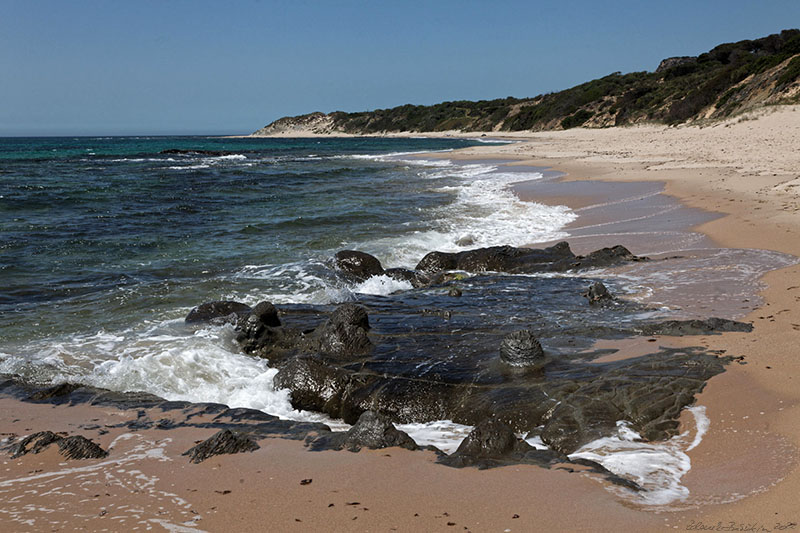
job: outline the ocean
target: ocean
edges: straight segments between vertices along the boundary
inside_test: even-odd
[[[428,251],[457,251],[497,245],[519,246],[556,241],[587,232],[571,229],[580,219],[580,210],[519,200],[511,184],[547,182],[547,173],[532,167],[506,167],[494,161],[460,162],[447,157],[450,150],[481,144],[481,139],[276,139],[189,137],[0,138],[0,372],[38,383],[78,382],[118,391],[146,391],[170,400],[223,403],[233,407],[250,407],[289,419],[322,421],[337,429],[348,426],[321,414],[293,409],[289,391],[274,388],[275,369],[268,360],[241,354],[231,326],[188,327],[183,319],[193,307],[211,300],[234,300],[251,305],[266,300],[278,306],[328,309],[334,304],[356,300],[377,311],[392,306],[443,305],[435,289],[413,289],[411,284],[380,275],[356,284],[336,275],[332,260],[337,250],[356,249],[375,255],[385,267],[413,267]],[[726,259],[733,267],[719,269],[720,257],[705,255],[690,268],[684,263],[669,276],[643,264],[640,271],[489,278],[463,284],[484,298],[465,305],[459,327],[498,334],[536,318],[542,331],[553,333],[543,344],[555,353],[571,350],[556,334],[584,324],[588,315],[579,291],[599,277],[615,292],[657,306],[591,317],[609,328],[628,321],[673,316],[681,310],[661,296],[685,282],[706,286],[696,275],[703,260],[736,283],[746,279],[749,295],[762,272],[789,263],[783,258],[748,252]],[[647,503],[660,504],[687,497],[678,481],[690,466],[686,452],[698,443],[708,424],[701,406],[692,408],[698,427],[665,443],[645,443],[621,420],[618,434],[586,445],[575,456],[591,458],[649,488]],[[452,452],[471,428],[445,419],[402,424],[417,441]],[[474,356],[479,363],[491,352],[490,347]],[[544,446],[536,435],[527,440],[535,446]],[[474,363],[461,361],[460,372]],[[535,283],[536,301],[528,297]],[[646,277],[658,280],[644,288]]]

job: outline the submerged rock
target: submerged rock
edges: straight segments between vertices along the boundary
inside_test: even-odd
[[[544,352],[540,343],[532,331],[528,330],[521,330],[509,334],[505,336],[501,344],[500,351],[500,356],[503,361],[511,366],[522,367],[539,367],[545,364],[546,360]]]
[[[364,252],[349,250],[344,250],[336,253],[335,258],[335,264],[337,269],[352,278],[358,281],[365,281],[371,277],[383,274],[384,270],[379,260],[373,256]]]
[[[243,317],[251,312],[251,308],[245,304],[233,301],[214,301],[201,304],[190,311],[184,320],[188,324],[211,324],[220,325],[228,323],[235,324]]]
[[[225,429],[220,431],[208,439],[200,443],[183,453],[182,455],[188,455],[191,463],[199,463],[215,455],[232,454],[255,451],[261,447],[254,440],[242,432]]]
[[[581,295],[587,298],[590,304],[600,304],[610,302],[614,300],[614,298],[603,283],[599,281],[596,281]]]
[[[721,318],[713,317],[702,320],[670,320],[652,324],[648,324],[641,326],[639,330],[641,335],[668,335],[672,336],[695,335],[704,335],[725,332],[751,332],[753,328],[752,324],[740,322]]]
[[[480,468],[488,468],[505,464],[522,463],[535,464],[541,466],[549,466],[556,463],[569,461],[566,456],[547,450],[537,450],[523,440],[517,437],[511,427],[495,418],[483,421],[475,426],[453,454],[439,458],[438,463],[453,467],[476,466]]]

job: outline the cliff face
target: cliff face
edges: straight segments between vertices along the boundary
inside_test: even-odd
[[[521,99],[511,97],[493,100],[446,102],[430,106],[403,105],[395,108],[353,113],[337,112],[329,114],[318,113],[280,119],[253,133],[258,136],[290,136],[348,134],[379,134],[392,132],[483,131],[535,131],[584,127],[603,127],[649,122],[672,124],[725,117],[764,105],[800,102],[800,30],[791,29],[759,39],[722,44],[696,57],[674,57],[663,60],[654,72],[615,73],[556,93]]]
[[[285,117],[275,121],[253,133],[254,136],[260,136],[311,135],[328,135],[336,132],[333,116],[319,112],[310,113],[310,114],[293,117]]]

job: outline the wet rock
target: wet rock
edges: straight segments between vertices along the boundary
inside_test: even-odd
[[[352,278],[358,281],[365,281],[371,277],[383,274],[384,270],[379,260],[373,256],[364,252],[349,250],[344,250],[336,253],[335,258],[335,264],[337,269]]]
[[[538,367],[543,366],[546,362],[546,358],[544,352],[540,343],[532,331],[528,330],[521,330],[509,334],[504,337],[500,347],[500,356],[503,361],[511,366],[522,367]]]
[[[437,273],[448,270],[453,270],[457,268],[457,255],[454,253],[439,252],[435,251],[426,254],[416,266],[415,270],[423,272],[429,275],[437,274]]]
[[[463,293],[462,294],[462,290],[457,287],[451,287],[448,291],[448,295],[452,297],[461,297]]]
[[[340,306],[332,313],[327,321],[313,333],[318,341],[319,350],[323,353],[342,357],[357,356],[369,353],[372,347],[372,343],[367,334],[369,327],[368,315],[365,308],[356,304],[348,303]]]
[[[496,457],[505,455],[513,451],[518,445],[527,450],[531,446],[517,438],[513,430],[506,424],[495,419],[491,419],[477,425],[461,443],[455,453],[477,457]]]
[[[599,281],[596,281],[581,295],[587,298],[590,304],[601,304],[613,301],[614,298],[603,283]]]
[[[586,256],[575,256],[565,241],[544,249],[520,248],[509,246],[499,246],[483,248],[456,253],[429,252],[415,268],[432,276],[441,272],[451,270],[461,270],[474,273],[489,272],[530,273],[554,271],[558,272],[582,268],[594,268],[611,266],[633,261],[644,261],[648,258],[636,256],[622,246],[616,246],[595,251]]]
[[[429,279],[415,271],[403,268],[391,268],[385,270],[384,274],[397,281],[405,281],[410,283],[415,288],[422,287],[429,283]]]
[[[702,320],[672,320],[641,326],[638,331],[642,335],[669,335],[673,336],[714,334],[724,332],[751,332],[753,328],[752,324],[735,321],[727,319],[713,317]]]
[[[231,301],[214,301],[201,304],[190,311],[184,321],[188,324],[210,324],[221,325],[226,323],[235,324],[243,317],[252,311],[248,305],[242,303]]]
[[[226,429],[220,431],[208,439],[200,443],[183,453],[182,455],[188,455],[191,463],[199,463],[215,455],[232,454],[255,451],[261,447],[250,437],[242,432]]]
[[[82,436],[77,435],[64,438],[58,441],[59,452],[67,459],[90,459],[103,458],[108,456],[108,452],[104,450],[96,443]]]
[[[293,354],[304,346],[306,340],[302,332],[296,329],[281,327],[277,309],[269,302],[261,302],[254,307],[251,312],[239,319],[236,328],[236,340],[244,352],[256,356],[267,358],[274,362]]]
[[[582,445],[601,437],[612,434],[616,427],[616,422],[623,418],[623,413],[605,398],[600,399],[580,394],[574,394],[558,405],[543,429],[541,435],[542,441],[554,450],[567,454],[574,452]]]
[[[334,366],[314,357],[299,357],[290,361],[281,368],[273,379],[276,389],[290,389],[292,406],[297,409],[321,412],[326,413],[334,417],[339,417],[353,421],[354,416],[347,416],[343,407],[343,398],[347,393],[354,372]]]
[[[95,443],[85,437],[79,436],[64,437],[56,434],[50,431],[42,431],[28,436],[12,446],[9,450],[12,458],[17,458],[30,453],[38,454],[46,449],[53,444],[57,444],[59,448],[59,453],[67,459],[76,459],[101,458],[105,457],[109,454]]]
[[[271,303],[266,301],[262,301],[253,308],[249,316],[256,320],[262,324],[271,327],[277,327],[281,326],[277,308]]]
[[[11,446],[9,450],[12,459],[20,457],[29,453],[37,454],[44,450],[52,444],[61,441],[62,437],[50,431],[43,431],[32,434],[26,437],[19,442]]]
[[[57,385],[45,388],[32,393],[27,399],[30,401],[41,402],[62,403],[69,400],[69,396],[78,389],[81,388],[82,385],[70,383],[62,383]]]
[[[417,450],[418,446],[408,434],[395,428],[390,419],[373,411],[365,411],[359,418],[355,425],[348,431],[321,435],[315,438],[310,439],[308,443],[311,449],[315,451],[326,449],[347,449],[355,453],[363,448],[378,449],[393,447],[399,447],[411,450]]]
[[[512,428],[506,424],[496,419],[488,419],[477,424],[452,455],[439,457],[437,462],[453,467],[476,466],[480,468],[488,468],[505,464],[524,463],[548,467],[553,464],[569,460],[565,456],[548,450],[537,450],[521,439],[516,436]]]
[[[636,256],[623,246],[617,244],[616,246],[603,248],[593,252],[585,256],[579,256],[576,267],[589,268],[607,267],[621,264],[627,262],[636,262],[649,260],[648,258]]]

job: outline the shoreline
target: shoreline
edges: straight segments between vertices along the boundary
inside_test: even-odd
[[[558,181],[569,183],[664,183],[663,194],[673,197],[686,206],[720,215],[690,227],[723,248],[767,249],[800,257],[800,209],[798,205],[800,158],[790,149],[800,138],[800,107],[790,106],[750,121],[731,121],[704,128],[690,127],[676,129],[676,136],[667,128],[632,128],[615,132],[569,131],[532,134],[529,142],[495,147],[475,147],[459,150],[459,159],[507,157],[516,161],[510,165],[545,167],[565,173]],[[800,377],[800,363],[793,358],[800,348],[800,264],[768,272],[762,279],[762,304],[743,319],[754,323],[754,332],[746,334],[727,333],[711,338],[679,339],[680,345],[700,344],[745,357],[746,365],[731,365],[724,373],[711,379],[696,403],[705,406],[712,424],[698,447],[690,455],[693,467],[682,480],[692,494],[708,503],[698,509],[679,514],[703,524],[761,524],[767,528],[800,522],[794,498],[800,491],[800,472],[798,466],[800,399],[795,383]],[[731,155],[729,159],[703,163],[687,149],[706,134],[717,138],[703,142]],[[738,154],[736,142],[744,137],[753,146],[772,146],[747,161]],[[575,210],[585,206],[585,198],[571,205],[569,195],[555,198]],[[674,143],[659,154],[658,137]],[[668,138],[690,133],[682,143]],[[727,502],[719,493],[730,492]],[[680,155],[682,145],[688,150]]]
[[[191,465],[179,455],[200,439],[209,438],[216,430],[148,430],[135,433],[169,459],[141,458],[129,468],[114,463],[93,473],[113,476],[110,490],[91,484],[90,471],[71,473],[53,485],[46,473],[85,466],[83,462],[62,463],[60,456],[43,454],[14,461],[4,458],[5,478],[37,477],[37,489],[61,500],[57,503],[42,501],[40,516],[73,527],[72,514],[81,514],[91,528],[153,526],[216,531],[232,527],[242,531],[331,529],[350,531],[381,530],[466,530],[470,531],[591,530],[631,527],[642,530],[688,529],[699,524],[757,523],[768,529],[798,521],[794,503],[800,482],[795,457],[800,441],[796,424],[800,399],[792,390],[799,365],[791,359],[800,343],[800,318],[796,309],[800,296],[800,269],[797,265],[765,275],[764,303],[747,317],[757,326],[753,333],[689,338],[684,344],[726,349],[729,355],[746,355],[747,366],[734,364],[709,382],[697,403],[706,407],[712,425],[700,444],[691,454],[693,466],[683,481],[693,494],[717,504],[681,511],[648,512],[612,495],[592,477],[522,465],[487,470],[454,469],[434,464],[430,453],[413,453],[395,448],[360,452],[310,452],[299,442],[271,438],[260,442],[262,449],[250,454],[218,456],[200,465]],[[667,184],[664,192],[695,208],[724,207],[736,212],[701,224],[695,228],[722,245],[745,247],[742,243],[756,242],[769,224],[749,220],[751,198],[733,187],[730,193],[684,182],[700,171],[694,168],[650,170],[649,162],[601,161],[574,156],[543,157],[536,140],[512,145],[489,144],[440,155],[446,157],[473,151],[475,159],[512,159],[507,152],[528,147],[515,164],[545,166],[567,172],[563,182],[582,180],[660,181]],[[107,407],[38,405],[2,398],[5,431],[36,429],[64,430],[97,438],[105,448],[115,440],[128,446],[127,428],[87,429],[87,424],[119,423],[137,415]],[[798,213],[789,216],[789,233],[762,238],[774,249],[787,252],[800,246],[791,241],[798,227]],[[756,490],[761,492],[730,503],[714,502],[719,494]],[[727,170],[702,169],[704,177],[711,172],[727,186],[738,177]],[[557,136],[555,142],[573,150],[569,142]],[[15,498],[12,504],[21,508],[26,503]],[[573,512],[578,501],[582,512]],[[782,475],[786,479],[770,487]],[[314,479],[303,486],[302,479]]]

